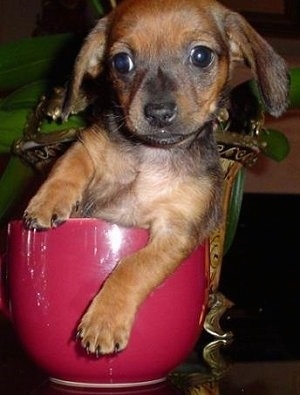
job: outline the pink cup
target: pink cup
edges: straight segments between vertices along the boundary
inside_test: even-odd
[[[45,231],[31,231],[24,228],[21,220],[9,223],[7,253],[2,263],[1,288],[1,309],[7,312],[25,349],[38,366],[48,374],[53,382],[67,385],[93,387],[113,387],[143,385],[163,381],[171,370],[183,362],[193,348],[200,334],[203,324],[207,299],[208,283],[208,249],[206,244],[195,250],[187,260],[183,262],[176,272],[151,294],[141,307],[137,315],[128,347],[120,353],[98,358],[88,356],[75,339],[76,328],[80,318],[105,279],[110,273],[121,258],[141,248],[147,243],[148,233],[140,229],[127,229],[96,219],[71,219],[56,229]]]

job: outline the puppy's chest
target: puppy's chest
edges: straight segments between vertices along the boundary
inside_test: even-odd
[[[155,165],[146,163],[139,166],[136,176],[131,182],[121,184],[114,180],[115,185],[105,185],[100,182],[95,188],[90,198],[92,203],[93,215],[98,216],[106,220],[126,226],[137,226],[146,228],[150,225],[148,222],[150,217],[152,218],[159,212],[162,205],[172,205],[174,192],[184,184],[185,180],[183,176],[175,173],[166,163],[165,166]],[[101,190],[105,187],[105,191]]]

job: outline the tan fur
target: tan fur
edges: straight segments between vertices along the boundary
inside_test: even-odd
[[[124,349],[127,345],[136,312],[149,293],[166,279],[191,252],[218,226],[221,216],[222,173],[213,136],[214,122],[218,108],[224,102],[234,61],[245,61],[251,68],[270,112],[279,115],[287,106],[288,78],[285,63],[248,24],[243,18],[212,0],[128,0],[122,2],[112,13],[100,21],[88,37],[76,61],[73,81],[61,115],[64,119],[78,107],[78,99],[84,95],[82,82],[87,74],[94,79],[106,74],[109,90],[101,95],[112,94],[112,101],[92,126],[83,131],[79,139],[55,165],[47,180],[30,202],[23,218],[29,227],[46,229],[55,226],[72,216],[94,216],[125,226],[133,226],[149,229],[150,237],[148,245],[137,253],[122,260],[92,302],[79,324],[78,333],[85,350],[97,355],[110,353]],[[197,46],[207,46],[213,55],[210,64],[204,67],[193,64],[191,55]],[[121,52],[129,55],[134,65],[133,71],[122,73],[112,62]],[[150,104],[163,109],[163,118],[159,112],[147,114]],[[170,103],[176,106],[174,113],[168,114]]]

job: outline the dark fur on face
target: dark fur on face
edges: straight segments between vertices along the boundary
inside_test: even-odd
[[[83,346],[91,353],[104,354],[124,349],[127,345],[136,312],[141,304],[153,289],[163,282],[198,245],[203,242],[220,223],[223,176],[213,132],[216,115],[221,105],[226,101],[228,85],[235,62],[244,62],[250,67],[261,91],[267,110],[274,115],[280,115],[287,107],[288,79],[285,63],[242,17],[212,0],[125,0],[110,14],[99,22],[87,38],[75,64],[74,75],[61,115],[63,119],[80,107],[81,97],[86,98],[83,89],[85,78],[95,82],[96,99],[94,104],[96,117],[94,124],[82,132],[79,139],[55,165],[48,178],[28,205],[24,218],[28,227],[45,229],[57,226],[71,216],[94,216],[122,225],[149,229],[150,236],[148,245],[137,253],[122,260],[92,302],[79,324],[78,334]],[[100,107],[98,98],[105,96],[105,105]],[[97,86],[96,81],[106,82]]]

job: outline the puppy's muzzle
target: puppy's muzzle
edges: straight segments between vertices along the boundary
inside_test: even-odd
[[[190,134],[186,133],[186,127],[183,132],[180,120],[178,107],[175,101],[169,100],[171,101],[151,101],[145,104],[143,111],[144,118],[148,126],[144,129],[147,133],[139,133],[139,137],[148,144],[158,146],[162,146],[166,147],[178,144],[194,135],[195,130]]]
[[[151,126],[162,128],[170,125],[175,119],[177,115],[178,109],[176,103],[172,102],[162,102],[158,103],[149,103],[145,105],[144,110],[144,114],[146,119]]]

